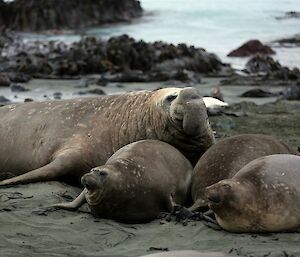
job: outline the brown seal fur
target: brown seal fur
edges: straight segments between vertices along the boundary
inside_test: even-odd
[[[189,209],[194,210],[198,208],[207,206],[207,202],[205,198],[205,188],[223,179],[232,178],[240,169],[251,161],[257,158],[273,154],[282,154],[286,153],[295,154],[295,152],[284,143],[278,139],[271,136],[259,134],[243,134],[226,138],[218,142],[214,145],[203,155],[195,166],[192,181],[192,197],[195,204]]]
[[[236,232],[270,232],[293,231],[300,228],[300,156],[285,154],[277,154],[259,158],[251,162],[244,167],[231,179],[221,181],[207,188],[207,196],[209,200],[209,206],[213,211],[220,226],[229,231]]]
[[[14,104],[0,108],[0,140],[1,144],[0,153],[0,170],[2,174],[9,173],[17,177],[1,181],[0,185],[8,185],[38,181],[52,180],[62,176],[73,177],[79,179],[92,168],[104,164],[111,155],[123,146],[129,143],[144,139],[156,139],[167,142],[176,147],[191,161],[195,163],[199,157],[213,144],[214,140],[213,134],[209,124],[205,105],[199,91],[193,88],[167,88],[154,91],[142,91],[131,93],[91,98],[84,98],[60,101],[38,102],[33,102],[22,104]]]
[[[180,251],[172,251],[168,252],[154,253],[149,255],[139,256],[142,257],[235,257],[232,255],[230,255],[219,252],[201,252],[190,250],[182,250]]]
[[[87,201],[93,215],[97,217],[113,219],[128,223],[134,223],[145,222],[158,217],[159,213],[172,211],[174,204],[182,204],[186,201],[189,194],[190,184],[193,168],[189,161],[174,147],[161,141],[155,140],[142,140],[125,146],[112,155],[108,160],[105,165],[95,168],[89,173],[84,175],[81,180],[85,188],[80,196],[71,203],[55,205],[58,207],[74,210]]]

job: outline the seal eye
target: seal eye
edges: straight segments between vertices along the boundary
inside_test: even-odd
[[[166,100],[170,102],[171,102],[177,98],[177,95],[170,95],[166,97]]]
[[[227,189],[230,189],[232,187],[228,184],[223,184],[222,186]]]
[[[190,99],[193,100],[199,99],[202,97],[198,95],[193,94],[195,95],[190,96]]]
[[[101,177],[106,177],[108,174],[106,171],[102,170],[98,172],[98,175]]]

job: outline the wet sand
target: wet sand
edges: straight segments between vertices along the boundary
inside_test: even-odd
[[[300,238],[300,233],[263,234],[259,235],[241,234],[234,234],[223,231],[217,231],[207,227],[200,222],[190,222],[185,226],[173,222],[161,224],[159,220],[155,220],[147,224],[128,225],[108,220],[93,218],[90,214],[82,212],[70,212],[61,210],[53,212],[46,212],[44,207],[65,200],[63,194],[74,197],[78,193],[79,189],[57,182],[49,182],[18,186],[13,188],[1,189],[0,198],[1,205],[0,210],[0,244],[1,256],[9,257],[40,256],[54,256],[58,257],[73,256],[97,256],[132,257],[155,252],[149,249],[154,248],[166,248],[170,250],[188,249],[214,251],[236,254],[242,256],[271,257],[300,256],[299,242]]]
[[[85,87],[85,80],[97,78],[97,76],[90,76],[83,79],[61,80],[34,79],[26,83],[17,83],[30,90],[26,92],[12,92],[9,87],[0,87],[0,95],[4,96],[13,102],[23,102],[25,98],[31,98],[37,101],[54,100],[54,93],[61,92],[61,99],[68,99],[78,97],[85,97],[96,96],[91,94],[79,95],[78,92],[80,92],[95,89],[102,89],[107,94],[116,94],[139,90],[152,90],[163,87],[181,87],[192,86],[198,88],[203,95],[210,95],[212,86],[220,85],[220,81],[225,78],[207,77],[203,78],[201,84],[188,84],[176,81],[172,82],[136,83],[110,83],[106,86],[100,86],[93,83],[89,84],[88,87]],[[261,104],[269,102],[273,102],[277,99],[276,97],[258,98],[243,98],[238,96],[251,89],[256,88],[255,86],[247,85],[241,85],[237,83],[232,83],[229,85],[225,85],[220,88],[224,96],[225,101],[231,104],[243,101],[247,101],[254,102],[258,104]],[[276,93],[282,91],[284,87],[282,86],[270,86],[267,84],[264,86],[259,86],[259,88],[265,90]]]
[[[147,224],[138,224],[128,225],[104,219],[97,219],[89,214],[87,206],[83,206],[80,211],[70,212],[62,210],[54,211],[47,211],[47,207],[52,204],[64,201],[69,201],[79,194],[80,189],[58,182],[49,182],[32,184],[0,189],[0,256],[6,257],[41,256],[54,256],[58,257],[73,256],[95,256],[132,257],[157,252],[149,249],[158,248],[172,250],[180,250],[187,249],[213,251],[233,254],[233,255],[262,257],[270,256],[275,257],[300,256],[300,233],[244,234],[235,234],[222,231],[217,231],[208,227],[201,222],[189,222],[185,227],[182,223],[153,221]],[[259,105],[244,102],[233,104],[242,100],[235,96],[248,88],[234,86],[224,87],[223,91],[226,101],[231,102],[231,107],[226,109],[227,115],[215,116],[210,118],[213,128],[217,134],[217,138],[243,133],[262,133],[275,135],[295,147],[300,144],[300,101],[281,101]],[[44,81],[47,88],[37,89],[44,82],[40,80],[33,80],[27,87],[31,87],[33,91],[26,93],[17,93],[17,100],[30,96],[36,100],[43,97],[44,93],[51,99],[54,92],[58,91],[62,92],[64,98],[74,97],[74,89],[81,91],[86,89],[74,87],[79,85],[80,81]],[[157,88],[159,84],[146,85],[140,84],[132,84],[121,88],[115,85],[103,88],[106,93],[114,93],[147,88]],[[207,86],[207,92],[219,79],[215,78],[200,86],[204,90]],[[0,88],[0,95],[15,99],[8,89]],[[265,98],[267,99],[248,99],[261,104],[276,99]]]

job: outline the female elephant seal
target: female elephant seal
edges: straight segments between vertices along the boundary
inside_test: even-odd
[[[226,138],[218,142],[214,145],[203,155],[195,166],[192,181],[192,186],[191,188],[194,204],[189,210],[193,210],[204,207],[207,207],[207,201],[205,197],[205,188],[223,179],[232,178],[240,169],[251,161],[257,158],[273,154],[296,154],[296,152],[291,149],[283,142],[271,136],[259,134],[243,134]]]
[[[244,167],[231,179],[221,181],[207,188],[206,193],[209,202],[209,206],[213,211],[220,226],[229,231],[234,232],[269,232],[292,231],[300,228],[300,157],[295,155],[283,154],[277,154],[262,157],[251,162]]]
[[[190,163],[177,149],[166,143],[155,140],[142,140],[128,145],[120,149],[109,158],[105,165],[95,168],[89,173],[84,175],[81,180],[85,188],[81,194],[73,202],[65,204],[59,204],[55,207],[74,210],[87,201],[93,215],[99,217],[113,219],[128,223],[135,223],[148,221],[152,219],[157,218],[160,212],[171,212],[174,204],[183,204],[188,196],[193,168]]]
[[[99,97],[45,102],[34,102],[10,105],[0,108],[0,141],[2,146],[0,150],[0,170],[2,174],[9,173],[17,177],[1,181],[0,185],[8,185],[38,181],[52,180],[62,176],[77,179],[94,167],[103,165],[112,154],[123,146],[142,139],[157,139],[169,143],[177,148],[193,163],[213,144],[214,140],[213,134],[209,124],[205,105],[199,91],[193,88],[168,88],[154,91],[143,91],[124,94]]]

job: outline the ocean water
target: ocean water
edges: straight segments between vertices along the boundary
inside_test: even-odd
[[[267,44],[273,40],[291,36],[300,32],[300,19],[285,19],[279,20],[275,17],[282,17],[286,11],[300,11],[300,0],[140,0],[145,12],[145,16],[130,23],[126,24],[111,25],[99,28],[94,28],[81,31],[86,34],[101,37],[108,37],[125,33],[137,39],[141,39],[150,42],[161,40],[171,43],[185,43],[205,48],[208,51],[216,53],[223,61],[229,62],[238,67],[242,67],[247,59],[225,57],[228,53],[250,39],[258,39]],[[277,54],[273,57],[278,60],[284,65],[300,67],[300,48],[275,48]],[[72,35],[57,36],[51,39],[63,39],[69,41],[78,40],[78,35]]]

